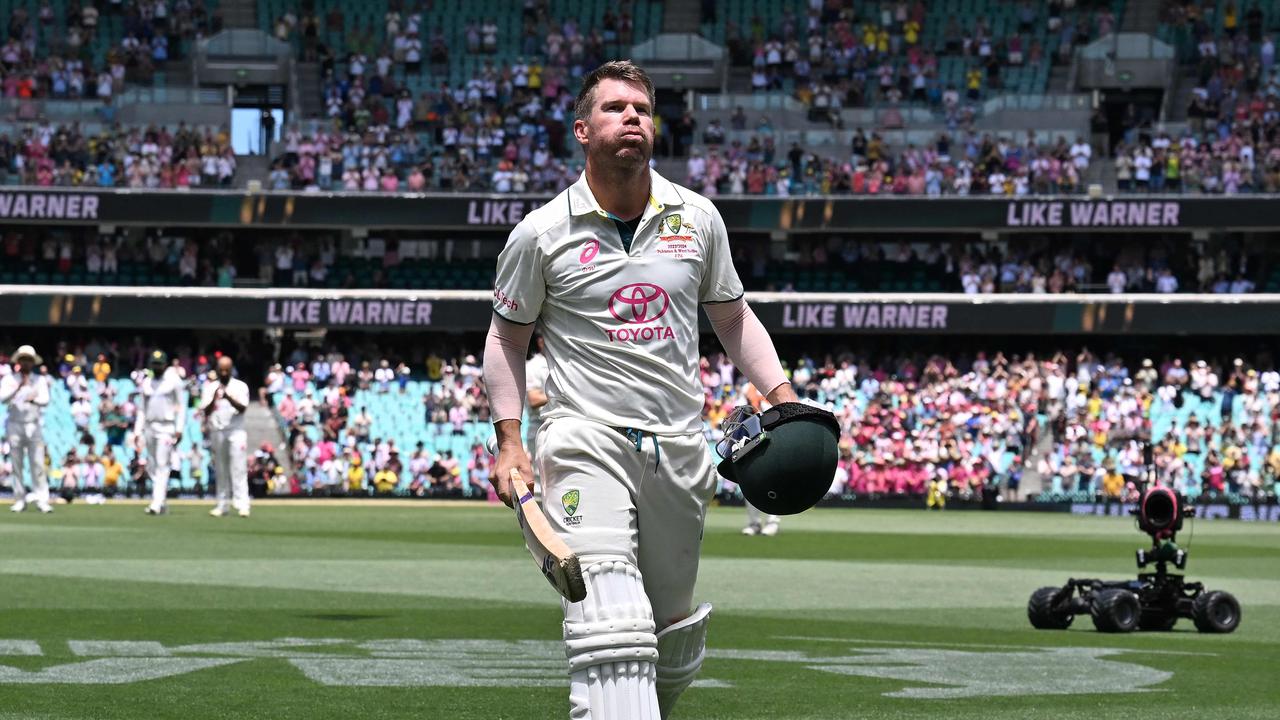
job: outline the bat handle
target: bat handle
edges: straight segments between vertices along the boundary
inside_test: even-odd
[[[512,468],[509,476],[511,480],[518,488],[521,494],[528,492],[528,486],[523,479],[522,475],[517,468]]]

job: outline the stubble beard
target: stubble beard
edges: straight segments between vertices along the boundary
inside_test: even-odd
[[[609,176],[629,176],[638,174],[648,168],[649,161],[652,156],[652,143],[647,140],[643,143],[633,144],[616,141],[594,153],[590,154],[589,158],[593,165]],[[634,149],[638,153],[628,153],[624,155],[622,150]]]

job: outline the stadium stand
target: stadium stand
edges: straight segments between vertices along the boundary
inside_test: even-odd
[[[1280,490],[1280,374],[1265,355],[1255,362],[1167,356],[1128,364],[1116,355],[1098,356],[1086,349],[1073,354],[906,354],[876,362],[861,354],[802,355],[787,363],[789,377],[801,395],[831,407],[842,425],[839,484],[832,492],[846,500],[923,495],[931,483],[943,482],[952,496],[972,499],[989,487],[1019,498],[1023,475],[1036,474],[1041,488],[1035,498],[1046,502],[1128,499],[1141,472],[1140,435],[1148,429],[1156,446],[1156,471],[1161,481],[1189,495],[1245,502]],[[418,370],[392,359],[365,359],[297,348],[286,363],[270,369],[260,391],[283,427],[291,471],[262,449],[253,462],[257,492],[284,495],[403,495],[426,497],[486,497],[490,460],[482,444],[489,434],[488,405],[475,355],[446,358],[432,352]],[[110,450],[127,472],[117,492],[137,492],[137,451],[132,433],[134,383],[127,369],[135,349],[94,360],[78,346],[47,366],[54,381],[53,401],[45,420],[52,467],[68,485],[84,489],[85,473],[72,469]],[[722,354],[710,353],[701,360],[707,439],[714,446],[721,421],[737,404],[759,404],[761,397]],[[190,407],[172,490],[203,495],[211,472],[198,417]],[[192,393],[212,354],[177,356],[188,367]]]
[[[156,189],[180,189],[194,187],[228,187],[234,175],[237,161],[225,129],[189,127],[183,122],[171,130],[165,126],[93,128],[76,124],[55,126],[46,121],[25,128],[20,134],[0,136],[0,183],[44,187],[120,187]]]
[[[743,242],[735,250],[735,264],[748,289],[787,292],[874,292],[1061,293],[1086,292],[1170,293],[1190,292],[1243,294],[1280,288],[1280,262],[1264,244],[1225,243],[1215,248],[1121,236],[1093,245],[1066,248],[1041,237],[1003,242],[902,242],[828,234],[797,239],[793,258],[770,259],[764,245]],[[0,241],[0,285],[33,282],[61,285],[153,285],[231,287],[247,282],[276,287],[420,289],[487,289],[492,282],[493,257],[464,239],[412,240],[387,237],[374,244],[342,243],[333,233],[289,232],[250,237],[221,230],[154,228],[144,232],[101,234],[96,228],[59,230],[11,227]]]

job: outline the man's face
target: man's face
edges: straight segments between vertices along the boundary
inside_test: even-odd
[[[591,115],[585,120],[576,120],[574,126],[575,134],[588,156],[598,162],[634,167],[647,165],[652,155],[654,136],[652,109],[647,95],[640,85],[613,79],[604,79],[594,88]]]
[[[28,375],[32,370],[35,362],[30,358],[24,356],[18,360],[18,364],[20,372]]]
[[[224,383],[224,384],[230,380],[232,376],[232,364],[229,358],[219,358],[217,369],[217,375],[220,381]]]

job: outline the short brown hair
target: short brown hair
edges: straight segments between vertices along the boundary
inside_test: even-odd
[[[655,91],[652,81],[644,70],[629,60],[617,60],[604,63],[586,76],[575,101],[574,110],[575,119],[584,120],[590,115],[594,101],[594,91],[599,82],[606,79],[612,79],[640,85],[645,90],[652,110],[655,103]]]

